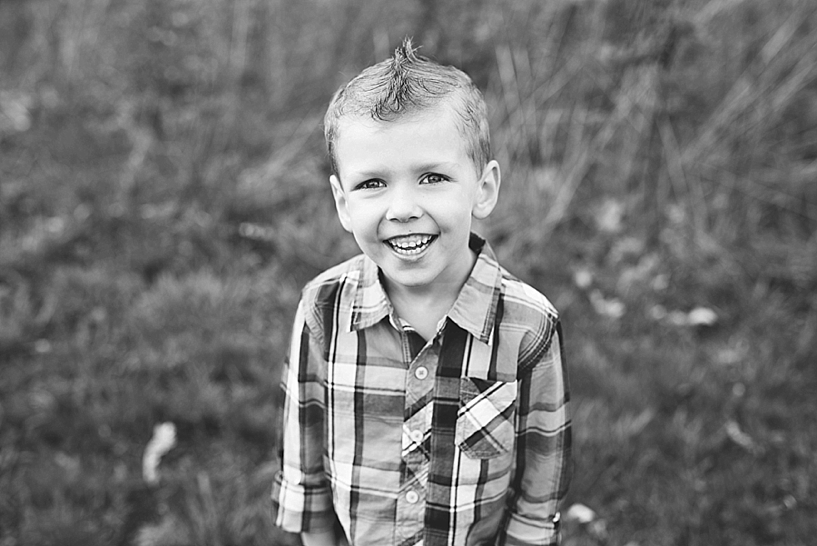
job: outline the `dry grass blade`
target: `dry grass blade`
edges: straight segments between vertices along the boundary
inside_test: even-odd
[[[232,76],[233,81],[236,85],[246,69],[247,59],[248,38],[250,25],[251,11],[254,7],[253,0],[234,0],[233,5],[233,23],[228,58],[228,69]]]
[[[797,93],[817,75],[817,64],[814,51],[817,46],[817,33],[808,33],[804,38],[798,38],[797,31],[814,8],[794,10],[763,47],[755,62],[739,77],[706,122],[702,125],[697,138],[684,151],[684,164],[691,166],[700,161],[704,155],[710,155],[720,148],[718,144],[724,133],[729,133],[734,127],[738,118],[753,110],[769,96],[773,97],[774,108],[765,114],[776,113],[783,109]],[[790,69],[791,63],[795,63],[794,69]]]
[[[790,171],[782,175],[776,171],[770,173],[760,170],[754,173],[740,176],[716,164],[702,163],[696,168],[696,172],[701,178],[713,183],[730,189],[746,196],[757,202],[782,210],[789,214],[817,222],[817,203],[807,200],[800,194],[795,193],[787,188],[791,186],[799,186],[804,187],[813,183],[817,178],[817,161],[815,164],[799,167],[793,166]]]
[[[706,223],[707,205],[702,189],[699,184],[693,184],[686,172],[682,153],[674,131],[669,121],[665,119],[659,123],[658,127],[664,153],[668,177],[677,198],[682,198],[689,195],[692,199],[690,210],[696,230],[701,230]]]
[[[746,2],[746,0],[714,0],[706,3],[706,5],[694,15],[692,19],[696,26],[706,24],[713,18],[721,12],[733,9]]]
[[[519,235],[514,242],[515,247],[521,247],[546,239],[552,231],[557,226],[566,218],[579,187],[600,155],[623,128],[635,128],[636,139],[643,137],[651,125],[655,109],[657,76],[656,66],[648,66],[633,69],[627,85],[623,86],[616,98],[614,110],[606,116],[599,129],[593,134],[590,129],[590,113],[587,109],[575,108],[571,117],[566,149],[558,177],[561,181],[558,193],[545,214],[518,231]],[[634,148],[629,151],[634,155],[639,151]]]

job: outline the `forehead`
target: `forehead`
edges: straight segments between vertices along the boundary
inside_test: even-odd
[[[344,116],[338,121],[335,151],[339,164],[372,160],[389,155],[405,157],[453,155],[465,154],[467,150],[467,142],[463,135],[457,114],[451,107],[444,106],[402,115],[393,120],[387,121],[374,120],[367,116]],[[396,157],[387,157],[391,162]]]

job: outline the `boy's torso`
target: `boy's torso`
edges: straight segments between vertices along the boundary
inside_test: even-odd
[[[323,369],[317,371],[324,385],[325,471],[332,486],[335,511],[354,544],[428,544],[453,534],[455,544],[471,543],[479,536],[492,537],[500,527],[514,466],[516,418],[519,410],[518,379],[529,364],[546,351],[558,319],[555,310],[541,294],[503,271],[483,241],[477,239],[479,257],[473,271],[436,336],[427,342],[394,314],[377,279],[377,267],[361,255],[323,274],[305,288],[306,322],[322,348]]]

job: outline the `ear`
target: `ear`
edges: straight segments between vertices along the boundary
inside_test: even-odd
[[[472,211],[472,215],[479,220],[487,218],[494,208],[497,202],[499,190],[501,182],[501,175],[499,165],[496,160],[491,160],[486,164],[481,177],[478,182],[476,198]]]
[[[330,175],[330,182],[339,219],[342,226],[347,232],[352,232],[350,216],[348,209],[348,203],[345,192],[339,179],[334,175]]]

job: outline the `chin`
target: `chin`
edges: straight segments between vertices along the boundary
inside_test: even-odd
[[[384,268],[380,267],[387,281],[393,284],[408,288],[420,288],[432,284],[433,276],[429,274],[420,274],[390,271],[389,268]]]

